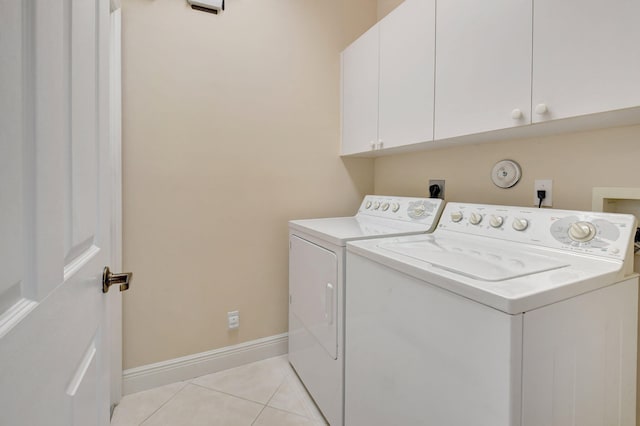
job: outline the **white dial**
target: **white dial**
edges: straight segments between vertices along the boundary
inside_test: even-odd
[[[395,202],[391,204],[391,209],[393,213],[394,211],[394,213],[398,211],[400,207],[400,204]]]
[[[383,211],[387,211],[389,208],[390,204],[388,202],[384,202],[382,205],[382,209]]]
[[[591,222],[576,222],[570,225],[568,232],[571,239],[578,242],[586,242],[591,240],[595,237],[596,233],[595,227]]]
[[[372,205],[372,202],[371,201],[367,201],[365,207],[366,209],[370,209]]]
[[[380,206],[380,202],[379,201],[375,201],[373,204],[373,208],[376,210],[378,210]]]
[[[483,218],[481,214],[476,212],[472,212],[469,218],[469,222],[474,225],[477,225],[481,223]]]
[[[502,216],[492,215],[490,219],[490,223],[491,227],[496,228],[497,228],[501,227],[504,221],[503,217]]]
[[[416,206],[412,209],[412,213],[414,217],[418,217],[422,216],[425,212],[426,211],[425,206],[421,204],[421,205]]]
[[[523,218],[515,218],[512,225],[513,229],[517,231],[523,231],[528,228],[529,223],[527,219]]]
[[[458,211],[455,211],[451,213],[450,218],[451,216],[451,221],[456,222],[456,223],[461,221],[463,219],[463,215],[462,212]]]

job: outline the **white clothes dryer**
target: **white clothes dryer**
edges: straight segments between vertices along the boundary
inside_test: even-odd
[[[350,241],[430,232],[437,224],[444,202],[438,199],[382,196],[366,195],[355,217],[348,217],[296,220],[289,222],[289,361],[330,425],[343,426],[344,404],[344,298],[346,259],[346,243]]]
[[[637,221],[630,215],[455,203],[448,203],[437,228],[432,234],[348,243],[347,248],[345,414],[345,425],[464,426],[618,425],[635,426],[638,276],[632,272],[632,245]]]

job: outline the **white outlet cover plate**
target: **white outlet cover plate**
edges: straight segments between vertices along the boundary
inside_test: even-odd
[[[542,206],[548,207],[552,207],[553,203],[552,196],[552,179],[536,179],[534,183],[534,189],[533,193],[534,201],[534,206],[538,207],[539,201],[537,194],[537,190],[546,190],[545,198],[543,201]]]

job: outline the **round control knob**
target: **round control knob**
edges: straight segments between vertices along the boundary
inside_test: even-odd
[[[469,218],[469,222],[474,225],[477,225],[481,223],[483,218],[481,214],[476,212],[472,212]]]
[[[459,222],[463,219],[463,215],[462,212],[458,211],[453,211],[455,212],[452,212],[450,217],[452,222]]]
[[[419,217],[423,215],[425,213],[426,209],[424,205],[420,205],[416,206],[411,210],[413,218],[414,217]]]
[[[378,210],[380,206],[380,202],[379,201],[375,201],[373,204],[373,206],[374,210]]]
[[[519,108],[515,108],[517,109],[512,110],[511,114],[511,118],[515,120],[517,120],[523,118],[523,114],[521,110]]]
[[[504,221],[503,217],[501,216],[492,215],[490,219],[490,226],[494,228],[497,228],[501,227]]]
[[[393,213],[394,211],[394,213],[398,211],[400,207],[399,203],[395,203],[395,202],[391,204],[391,209]]]
[[[529,224],[527,219],[521,218],[515,218],[512,225],[513,229],[517,231],[523,231],[527,228]]]
[[[371,201],[367,201],[365,205],[366,210],[367,209],[370,209],[372,205],[372,202]]]
[[[387,211],[389,209],[390,205],[388,202],[384,202],[382,205],[382,209],[383,211]]]
[[[537,115],[543,115],[547,113],[548,111],[546,104],[542,103],[537,105],[536,104],[535,111]]]
[[[589,241],[594,238],[596,234],[596,230],[593,224],[589,222],[574,222],[569,228],[568,233],[570,238],[575,241],[580,242],[585,242]]]

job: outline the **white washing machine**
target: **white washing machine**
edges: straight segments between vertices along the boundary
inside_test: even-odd
[[[436,230],[432,234],[348,243],[347,247],[345,411],[345,425],[462,426],[601,426],[606,425],[635,426],[638,277],[632,270],[632,245],[636,219],[629,215],[454,203],[447,204]]]
[[[364,199],[356,215],[351,217],[299,220],[289,221],[290,258],[289,258],[289,361],[330,425],[343,426],[344,376],[344,298],[346,258],[345,244],[350,241],[387,236],[407,235],[431,232],[437,223],[444,204],[442,200],[434,199],[367,195]]]

